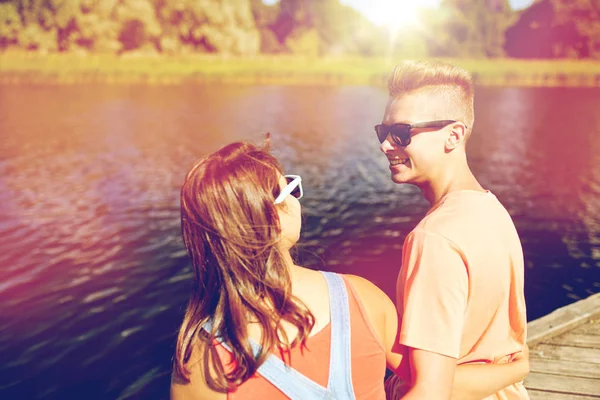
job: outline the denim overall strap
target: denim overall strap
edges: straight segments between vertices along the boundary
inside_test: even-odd
[[[331,330],[330,366],[329,373],[328,389],[335,399],[344,399],[351,400],[355,399],[354,391],[352,381],[351,352],[351,330],[349,304],[348,294],[342,277],[334,273],[321,271],[325,277],[329,288],[330,298]]]
[[[233,352],[232,348],[223,340],[222,336],[220,336],[220,332],[217,332],[215,336],[215,340],[224,347],[227,351],[232,352]],[[211,321],[209,318],[209,320],[205,322],[202,326],[202,330],[203,329],[207,332],[211,333],[213,329],[212,319]],[[256,349],[253,346],[253,350],[255,357],[256,357],[258,353]]]
[[[337,274],[321,271],[326,280],[329,292],[331,324],[330,363],[328,385],[327,390],[287,365],[280,359],[272,355],[265,362],[258,370],[261,375],[291,399],[296,400],[330,399],[343,400],[355,400],[351,370],[350,314],[347,290],[343,279]],[[252,347],[256,344],[251,341]]]
[[[328,390],[287,365],[279,358],[271,354],[267,358],[263,364],[258,368],[257,372],[289,398],[294,400],[332,399],[331,395]],[[257,356],[261,346],[253,340],[249,339],[254,355]],[[231,346],[224,342],[221,336],[217,335],[216,340],[226,349],[230,352],[232,352]],[[208,332],[212,332],[212,322],[209,320],[201,327]]]
[[[322,272],[327,282],[330,300],[331,332],[329,380],[327,389],[323,387],[287,365],[279,358],[273,355],[269,355],[264,363],[256,371],[284,394],[292,400],[308,400],[323,399],[354,400],[355,397],[351,379],[350,338],[350,321],[348,296],[343,279],[334,273]],[[251,339],[249,341],[256,357],[261,346]],[[209,332],[212,328],[210,321],[204,324],[203,328]],[[230,347],[217,336],[217,340],[227,349],[231,351]]]

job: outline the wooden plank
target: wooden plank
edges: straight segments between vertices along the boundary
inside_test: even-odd
[[[576,362],[592,363],[597,364],[595,368],[600,368],[600,349],[580,348],[576,347],[548,344],[539,344],[530,350],[530,357],[534,357],[546,359],[571,361]]]
[[[594,319],[596,320],[591,320],[584,324],[576,328],[572,331],[570,332],[576,333],[594,335],[600,335],[600,320]]]
[[[594,397],[579,395],[555,393],[545,391],[531,390],[527,389],[531,400],[598,400],[598,397]]]
[[[546,359],[530,356],[530,372],[545,373],[570,377],[575,377],[590,378],[599,380],[598,384],[600,385],[600,366],[596,364],[559,360]]]
[[[528,323],[528,336],[527,343],[531,348],[536,344],[570,330],[600,315],[600,292],[577,302],[558,309],[551,313],[545,316]]]
[[[570,331],[541,342],[541,343],[548,344],[566,345],[576,347],[591,348],[595,348],[600,349],[600,335],[589,334],[581,333],[575,333],[574,331]]]
[[[544,391],[593,396],[600,396],[600,385],[598,380],[594,379],[574,377],[570,377],[561,379],[555,375],[549,374],[544,374],[531,372],[524,382],[527,388]]]

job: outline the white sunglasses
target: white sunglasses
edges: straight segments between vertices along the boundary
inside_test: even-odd
[[[275,200],[274,204],[279,204],[283,202],[288,195],[292,195],[298,199],[302,198],[303,194],[303,191],[301,183],[301,177],[298,175],[284,175],[284,177],[288,183],[282,190]]]

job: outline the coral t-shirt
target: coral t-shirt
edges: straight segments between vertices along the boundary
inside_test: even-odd
[[[464,190],[449,193],[434,205],[425,217],[407,237],[403,245],[402,264],[397,283],[397,305],[401,321],[400,344],[456,358],[458,364],[471,363],[501,363],[510,361],[515,353],[520,352],[526,342],[526,309],[524,295],[524,264],[522,248],[515,226],[508,212],[491,192],[483,192]],[[529,399],[522,383],[516,383],[487,399]]]

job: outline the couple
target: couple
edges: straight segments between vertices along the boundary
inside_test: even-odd
[[[377,286],[360,277],[309,270],[295,264],[289,252],[300,236],[302,184],[299,176],[284,175],[278,161],[266,151],[248,143],[233,143],[199,161],[188,173],[181,191],[182,233],[195,273],[194,289],[177,340],[171,395],[173,400],[212,399],[386,399],[413,399],[529,399],[521,381],[528,373],[525,305],[523,291],[523,256],[518,236],[510,216],[492,193],[483,189],[468,168],[465,149],[473,124],[473,83],[467,71],[441,62],[405,62],[396,67],[388,80],[389,98],[382,123],[375,127],[381,150],[389,160],[392,181],[417,185],[431,205],[429,212],[405,239],[397,284],[396,306]],[[384,385],[385,365],[394,372]]]

